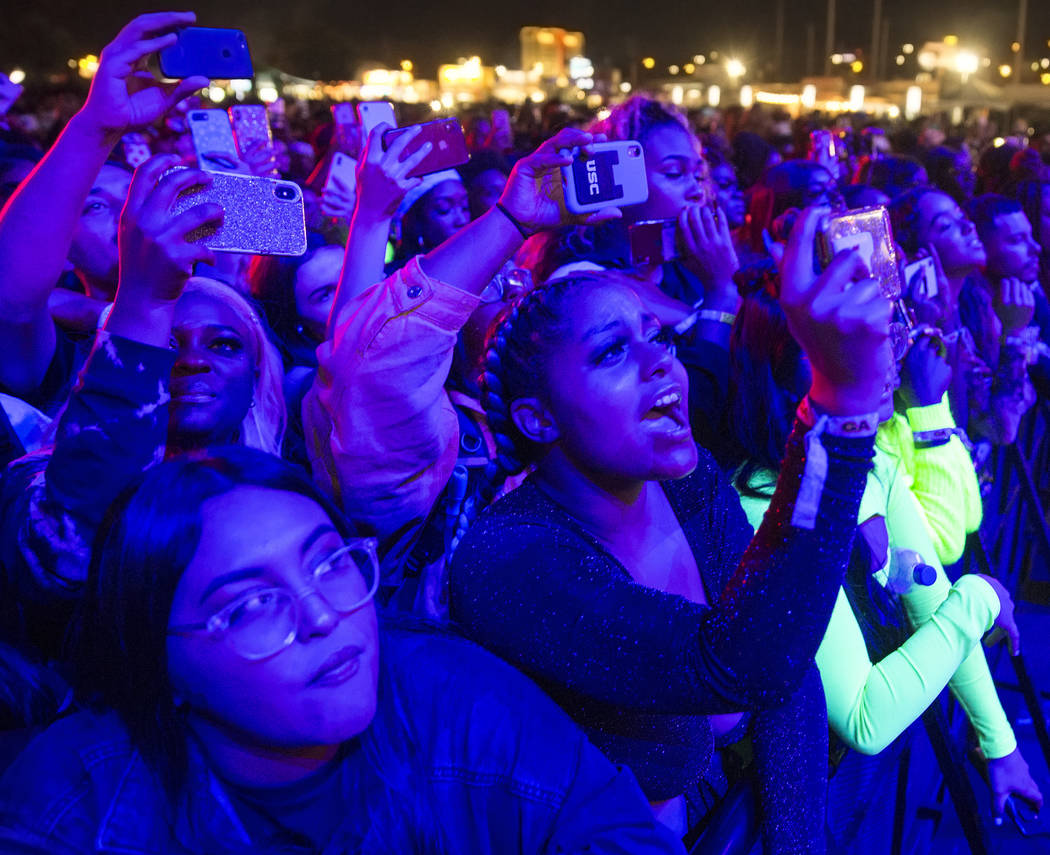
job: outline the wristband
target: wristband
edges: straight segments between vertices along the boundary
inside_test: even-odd
[[[696,316],[697,320],[704,320],[727,324],[731,326],[735,323],[736,315],[732,313],[709,309],[701,309]]]
[[[820,438],[824,433],[834,436],[845,437],[874,436],[878,427],[878,413],[870,413],[857,416],[841,416],[817,415],[807,394],[798,407],[797,418],[811,428],[805,435],[805,465],[793,511],[791,521],[795,527],[814,530],[820,501],[828,470],[828,456]]]
[[[494,208],[498,209],[516,229],[521,235],[526,240],[532,236],[533,232],[530,232],[517,218],[513,216],[501,202],[496,202]]]
[[[948,444],[953,436],[957,436],[967,449],[973,449],[965,430],[959,427],[952,427],[913,432],[913,439],[916,449],[927,449],[942,446]]]

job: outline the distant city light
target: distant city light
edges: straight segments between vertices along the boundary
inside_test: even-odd
[[[1050,59],[1044,57],[1040,61],[1040,65],[1043,69],[1050,68]]]
[[[400,66],[403,71],[408,72],[412,72],[414,67],[412,61],[408,59],[405,59],[400,62]]]
[[[956,55],[955,62],[955,67],[958,72],[964,76],[970,75],[976,73],[979,67],[979,58],[973,53],[969,51],[961,51]],[[1049,66],[1050,61],[1047,61]]]
[[[98,68],[98,56],[90,54],[77,61],[78,73],[80,77],[87,79],[92,79]]]
[[[958,45],[959,40],[957,35],[946,35],[943,39],[944,44],[950,46],[954,46]]]
[[[742,76],[746,73],[746,68],[740,60],[733,58],[726,61],[726,73],[732,78],[738,78]]]
[[[655,59],[652,57],[646,57],[642,59],[642,64],[645,69],[652,70],[655,66]]]
[[[861,112],[864,106],[865,88],[863,85],[854,85],[850,87],[849,98],[849,109],[853,112]]]
[[[443,107],[441,100],[432,100],[430,103],[430,107],[433,112],[440,112]]]
[[[719,106],[721,93],[719,85],[712,85],[708,88],[707,97],[708,104],[713,107]]]
[[[679,106],[683,103],[684,97],[684,90],[682,86],[677,85],[671,88],[671,100],[674,105]]]
[[[686,63],[683,67],[684,73],[691,75],[695,73],[696,67],[694,63]]]
[[[1012,73],[1012,66],[1005,64],[999,65],[998,71],[1001,77],[1006,78],[1010,77]]]
[[[895,60],[897,65],[900,66],[904,65],[906,61],[906,57],[902,54],[898,54]]]
[[[216,86],[212,86],[208,88],[207,94],[210,100],[215,103],[223,101],[226,96],[226,92],[223,88]]]
[[[993,141],[993,147],[997,148],[1001,148],[1005,143],[1005,139],[1002,137],[996,137]]]
[[[672,75],[677,75],[680,70],[678,65],[674,64],[668,67],[668,72]]]
[[[863,62],[859,60],[856,60],[851,63],[850,67],[853,72],[858,74],[862,72],[864,67]]]
[[[625,81],[621,82],[619,87],[621,92],[625,94],[630,93],[632,89],[631,83]]]
[[[260,85],[257,90],[257,93],[261,101],[265,103],[271,103],[276,101],[279,94],[275,86],[271,85]]]
[[[693,62],[697,65],[703,65],[706,61],[705,55],[698,54],[693,56]]]
[[[1044,73],[1040,75],[1040,79],[1043,85],[1050,85],[1050,73]]]
[[[22,83],[25,79],[26,76],[24,70],[17,68],[12,70],[8,76],[10,82],[17,85]]]
[[[1017,54],[1020,50],[1020,43],[1015,41],[1011,45],[1011,51]],[[1050,45],[1050,42],[1047,43]]]
[[[905,115],[908,120],[912,119],[918,116],[921,111],[922,99],[922,91],[921,87],[916,85],[908,87],[905,98]]]
[[[889,118],[894,119],[898,118],[900,115],[900,109],[895,105],[890,105],[887,109],[887,114]]]
[[[530,98],[531,101],[538,104],[544,102],[546,95],[541,91],[538,90],[531,93]]]
[[[804,108],[812,110],[815,107],[817,90],[815,84],[807,84],[802,88],[801,99],[801,103]]]
[[[915,48],[913,44],[909,43],[902,44],[902,53],[909,55],[913,53]]]
[[[745,85],[741,87],[739,99],[741,105],[745,108],[750,108],[754,101],[753,88],[749,85]]]

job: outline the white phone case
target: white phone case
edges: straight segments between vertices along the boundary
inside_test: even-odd
[[[565,203],[570,212],[581,214],[588,213],[611,207],[620,207],[639,204],[647,200],[648,192],[643,147],[638,141],[626,140],[591,144],[593,156],[587,157],[576,151],[572,165],[561,168]]]
[[[188,112],[188,123],[200,168],[207,171],[228,171],[236,167],[239,156],[237,147],[229,117],[225,111],[220,109],[195,109]]]

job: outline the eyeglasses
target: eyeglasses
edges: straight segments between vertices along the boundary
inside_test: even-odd
[[[513,268],[505,273],[500,273],[493,277],[479,295],[480,302],[489,304],[505,300],[508,296],[513,297],[532,289],[533,281],[531,273],[528,269],[520,268]]]
[[[203,633],[216,640],[223,640],[239,655],[248,660],[264,659],[274,655],[295,641],[300,625],[300,602],[304,597],[319,594],[331,608],[343,615],[348,615],[364,606],[373,599],[378,589],[380,578],[376,539],[349,539],[345,545],[328,556],[312,571],[310,583],[296,592],[284,587],[270,587],[247,592],[204,621],[168,627],[168,635]]]

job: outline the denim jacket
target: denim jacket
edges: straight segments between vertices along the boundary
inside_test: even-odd
[[[383,628],[384,683],[380,684],[381,707],[393,697],[406,713],[417,777],[407,778],[414,788],[428,788],[433,812],[444,834],[444,845],[422,844],[412,850],[501,855],[508,853],[682,853],[681,844],[655,820],[630,771],[612,766],[545,694],[518,672],[468,642],[443,633],[422,632],[402,624]],[[264,841],[252,840],[234,809],[230,793],[192,744],[187,784],[174,808],[115,715],[82,712],[58,722],[32,742],[0,782],[0,851],[14,855],[83,855],[90,852],[130,855],[212,855],[277,851]],[[385,852],[382,829],[369,827],[352,794],[345,816],[323,855]],[[359,746],[347,751],[339,762],[364,767],[367,761]]]

